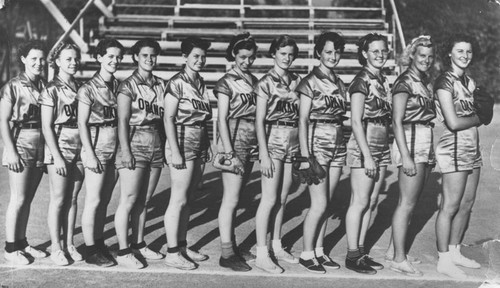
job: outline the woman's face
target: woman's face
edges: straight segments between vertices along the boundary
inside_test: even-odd
[[[327,41],[324,46],[323,49],[319,55],[320,59],[320,64],[325,67],[329,69],[333,69],[339,62],[341,57],[339,49],[335,49],[334,44],[332,41]]]
[[[250,50],[244,49],[239,49],[236,55],[235,56],[235,64],[237,68],[243,72],[248,72],[250,68],[255,60],[256,57],[254,48]]]
[[[383,40],[378,40],[370,43],[369,43],[368,47],[368,51],[363,51],[363,56],[366,58],[367,62],[367,66],[376,69],[381,69],[385,64],[387,60],[388,54],[389,53],[388,48]]]
[[[183,55],[185,59],[187,68],[191,70],[196,72],[200,72],[203,68],[205,66],[206,60],[206,51],[200,48],[196,47],[194,47],[191,52],[187,55]]]
[[[153,71],[156,65],[157,61],[157,54],[154,48],[152,47],[142,47],[139,52],[139,53],[135,55],[135,58],[138,63],[138,69],[144,71],[149,72]]]
[[[36,49],[31,49],[26,56],[27,57],[21,56],[21,60],[25,67],[25,71],[28,75],[33,76],[37,76],[41,75],[42,72],[46,62],[45,58],[45,54],[42,50]]]
[[[466,69],[469,65],[471,62],[473,55],[472,47],[471,43],[465,42],[457,42],[459,43],[455,43],[449,55],[452,67],[453,66],[455,66],[462,69]]]
[[[280,47],[275,53],[272,57],[274,58],[275,66],[277,66],[285,71],[289,69],[292,64],[294,60],[294,47],[289,45],[289,46]]]
[[[55,60],[56,64],[59,68],[60,73],[64,73],[69,75],[73,75],[76,74],[80,62],[80,58],[77,52],[73,49],[65,49],[60,52],[59,57]]]
[[[415,51],[415,53],[409,57],[413,60],[411,65],[413,69],[421,72],[424,73],[428,71],[431,68],[434,61],[434,51],[433,47],[418,46]]]
[[[100,55],[97,56],[97,59],[100,64],[102,69],[111,74],[114,74],[117,70],[118,66],[121,62],[123,58],[121,49],[117,47],[110,47],[106,49],[106,54],[102,56]]]

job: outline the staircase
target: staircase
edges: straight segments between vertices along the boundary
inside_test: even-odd
[[[209,89],[233,66],[223,57],[231,36],[243,31],[248,31],[256,39],[259,49],[252,71],[257,78],[261,77],[273,66],[273,60],[267,54],[271,40],[282,34],[289,34],[298,42],[299,56],[293,63],[292,70],[304,76],[319,62],[313,56],[314,38],[323,31],[328,30],[337,32],[344,36],[347,42],[344,53],[335,71],[345,83],[350,83],[354,76],[360,69],[356,54],[357,50],[356,41],[366,33],[377,33],[387,36],[391,49],[395,51],[397,35],[394,31],[394,23],[387,20],[386,9],[383,0],[361,1],[347,0],[221,0],[207,1],[199,0],[113,0],[108,8],[113,12],[106,16],[102,16],[99,21],[99,28],[91,33],[90,48],[89,53],[82,55],[83,70],[78,74],[78,78],[90,78],[98,68],[90,53],[101,38],[113,37],[119,40],[126,48],[130,48],[139,38],[148,37],[156,39],[160,44],[162,52],[158,59],[156,75],[167,80],[180,70],[184,62],[180,50],[181,40],[188,36],[196,35],[212,41],[207,58],[207,63],[202,74]],[[129,51],[116,75],[120,79],[128,77],[135,68]],[[391,52],[385,70],[391,84],[394,80],[398,71],[395,59],[395,53]],[[356,2],[370,2],[363,5]],[[215,97],[213,103],[215,109]]]

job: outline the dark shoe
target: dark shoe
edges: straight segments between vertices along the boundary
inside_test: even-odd
[[[332,269],[339,269],[340,267],[340,265],[332,260],[329,256],[325,255],[316,258],[320,265],[321,265],[325,268]]]
[[[251,251],[247,250],[241,250],[237,249],[239,250],[235,250],[236,254],[240,256],[244,260],[248,263],[256,262],[255,261],[256,257]]]
[[[96,265],[100,267],[109,267],[114,265],[115,263],[116,262],[112,261],[107,257],[100,251],[98,251],[95,253],[87,256],[85,260],[86,263]]]
[[[326,271],[321,264],[320,265],[316,259],[316,258],[305,260],[301,258],[299,258],[299,262],[301,266],[302,266],[310,272],[315,273],[323,274],[327,272]]]
[[[346,268],[354,271],[360,273],[366,274],[373,275],[377,273],[377,271],[370,266],[365,263],[364,261],[364,257],[359,257],[361,258],[354,259],[346,258],[345,263]]]
[[[374,261],[368,254],[366,254],[362,256],[364,259],[365,264],[366,264],[376,270],[380,270],[384,268],[384,266],[383,265],[379,263]]]
[[[228,258],[226,258],[220,257],[219,262],[220,267],[228,268],[234,271],[245,272],[250,271],[251,267],[238,256],[237,255],[233,255]]]

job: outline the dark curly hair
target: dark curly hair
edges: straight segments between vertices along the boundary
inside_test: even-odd
[[[479,48],[476,39],[469,35],[463,34],[453,34],[446,40],[442,46],[441,51],[441,57],[444,62],[447,66],[451,66],[451,61],[449,55],[451,52],[454,46],[458,43],[463,42],[471,44],[473,55],[479,52]],[[473,57],[472,61],[475,58]]]
[[[371,33],[364,36],[359,40],[357,45],[358,47],[358,53],[357,51],[358,59],[359,63],[363,66],[367,65],[367,61],[366,59],[363,55],[363,51],[367,52],[368,50],[369,44],[375,41],[383,41],[385,44],[387,48],[388,46],[388,42],[387,37],[377,33]]]
[[[273,56],[280,48],[288,46],[292,46],[294,49],[294,53],[293,55],[295,60],[297,58],[299,51],[298,47],[295,40],[291,37],[288,35],[281,35],[274,39],[271,44],[269,50],[269,56]]]
[[[234,36],[231,40],[227,49],[226,50],[226,54],[225,58],[229,61],[234,61],[235,59],[235,55],[239,53],[237,52],[242,49],[250,50],[254,50],[255,54],[256,53],[258,48],[255,41],[251,35],[249,35],[251,34],[247,32],[245,33],[239,34]]]
[[[27,57],[27,56],[31,50],[41,50],[46,56],[47,52],[46,43],[38,40],[28,40],[30,41],[23,42],[18,48],[17,54],[18,56],[18,60],[21,66],[24,67],[24,65],[21,60],[21,57]]]
[[[189,55],[194,48],[199,48],[207,52],[208,48],[211,46],[211,42],[209,41],[196,36],[189,36],[182,41],[181,46],[181,53],[185,55]]]
[[[102,58],[102,56],[106,55],[108,47],[109,48],[116,48],[120,49],[121,53],[121,55],[123,55],[125,51],[124,46],[117,40],[113,38],[106,38],[98,42],[94,55],[95,60],[99,54]]]
[[[131,47],[132,57],[134,64],[138,64],[137,60],[135,59],[135,55],[139,54],[141,49],[145,47],[149,47],[154,49],[155,54],[158,55],[161,53],[161,48],[158,42],[155,40],[151,38],[145,38],[138,41]]]
[[[315,58],[319,59],[320,55],[324,48],[325,44],[329,41],[333,42],[334,46],[334,47],[337,51],[337,48],[342,54],[344,51],[345,45],[345,41],[343,37],[339,34],[335,32],[322,32],[324,33],[320,34],[318,38],[314,47],[314,54]]]

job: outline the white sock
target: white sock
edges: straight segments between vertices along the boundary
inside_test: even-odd
[[[256,249],[256,257],[260,258],[264,257],[264,258],[268,256],[269,253],[268,248],[267,246],[257,246]]]
[[[460,247],[457,243],[457,245],[448,245],[449,249],[450,252],[455,253],[460,253]]]
[[[305,260],[309,260],[314,258],[315,256],[314,251],[303,251],[300,256],[301,259]]]
[[[272,247],[273,251],[277,252],[278,251],[282,250],[282,246],[281,239],[273,239],[272,242]]]
[[[323,247],[317,247],[314,249],[316,257],[322,257],[324,255],[324,251]]]

